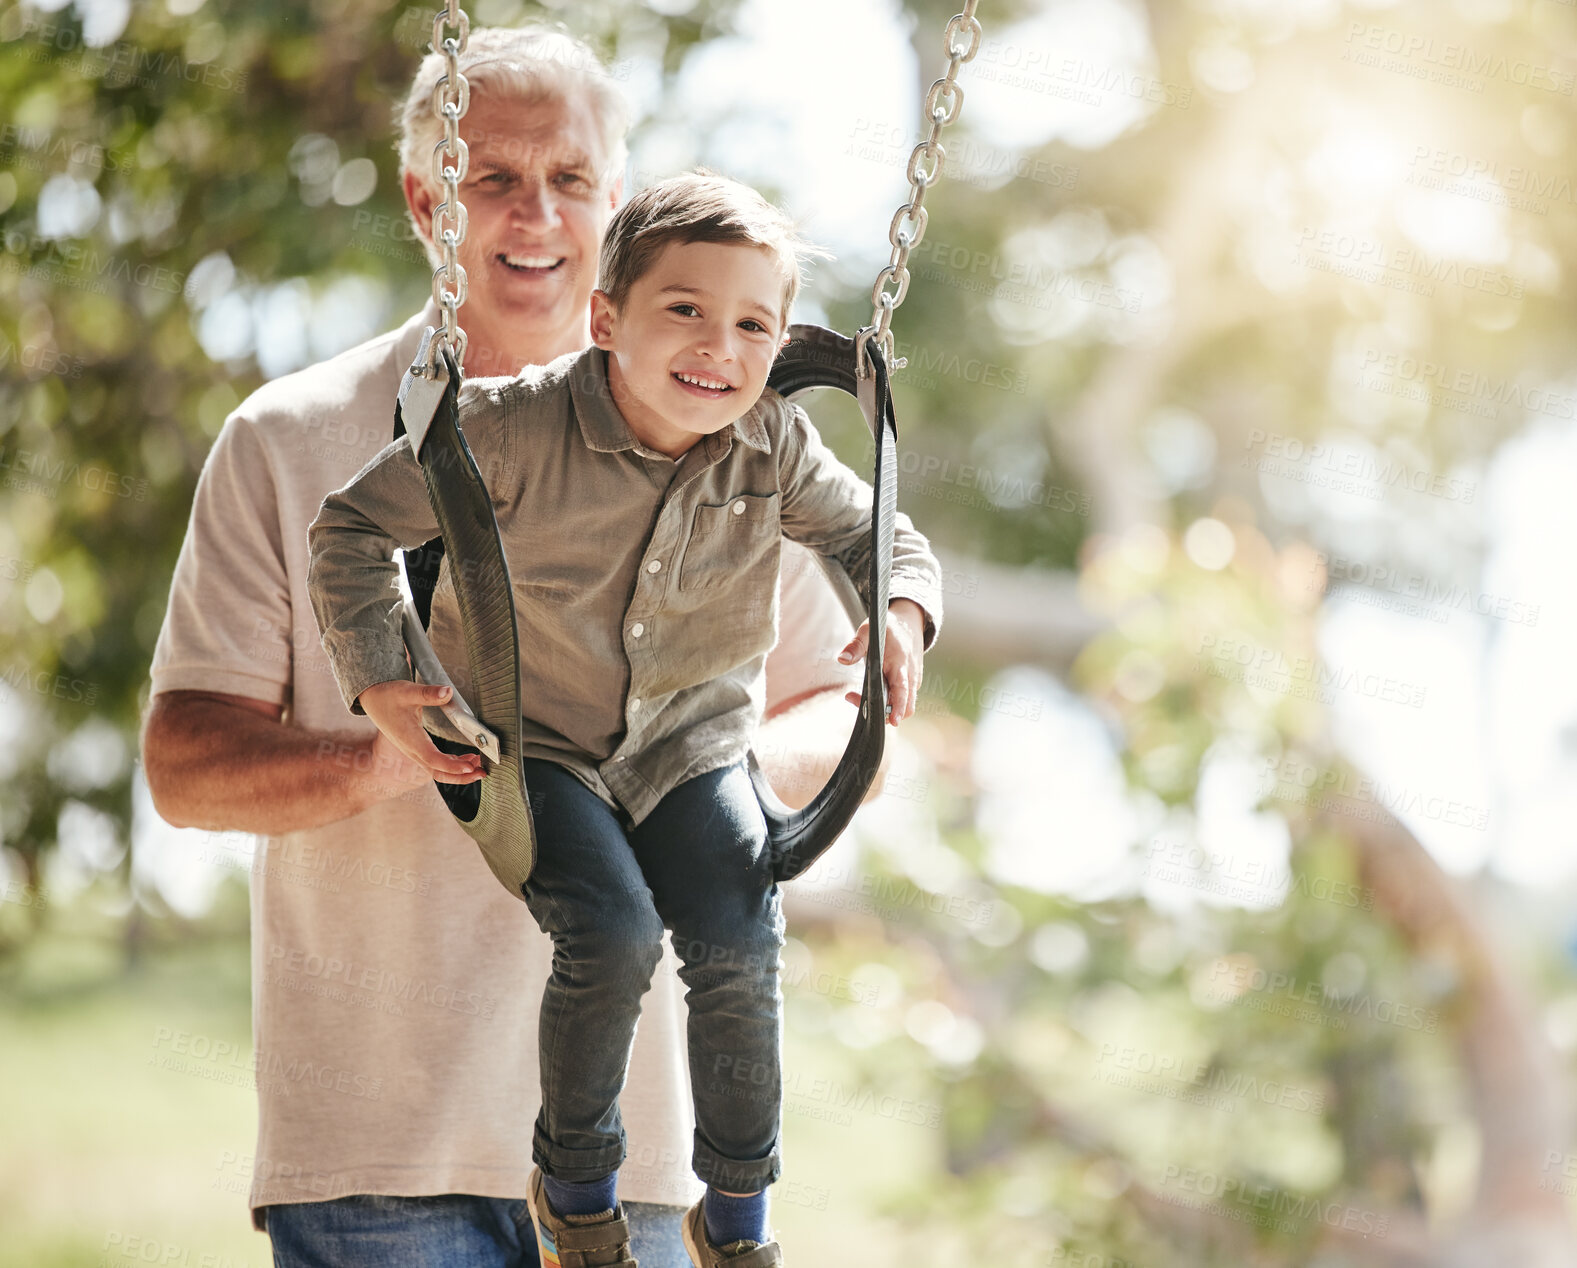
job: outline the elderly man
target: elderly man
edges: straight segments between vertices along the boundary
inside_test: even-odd
[[[396,387],[436,309],[431,305],[397,330],[257,390],[227,421],[203,470],[152,668],[153,697],[142,740],[146,773],[158,811],[174,825],[255,832],[266,838],[252,877],[253,1000],[260,1126],[249,1201],[280,1265],[349,1268],[397,1261],[440,1267],[539,1263],[525,1204],[538,1091],[536,1009],[552,951],[522,905],[499,886],[426,780],[367,720],[347,714],[320,645],[305,587],[308,528],[325,494],[342,486],[389,440]],[[461,62],[473,92],[462,130],[471,152],[462,195],[470,220],[461,260],[469,275],[467,370],[502,374],[585,347],[600,236],[621,195],[626,119],[620,98],[590,50],[564,35],[542,31],[475,30]],[[684,1263],[678,1219],[694,1196],[682,1013],[671,952],[647,1000],[622,1101],[629,1155],[619,1177],[637,1255],[648,1268]],[[785,558],[782,624],[789,640],[768,663],[768,715],[758,750],[784,800],[803,803],[831,770],[854,715],[842,696],[858,676],[835,662],[852,629],[825,581],[801,558]],[[436,188],[427,172],[436,132],[428,103],[443,60],[432,54],[420,66],[402,116],[402,184],[412,219],[431,256]],[[434,597],[433,640],[451,663],[461,644],[448,574]],[[410,684],[411,699],[430,699],[433,689]]]

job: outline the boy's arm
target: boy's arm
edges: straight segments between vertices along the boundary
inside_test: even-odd
[[[381,450],[347,486],[327,496],[308,531],[309,557],[307,589],[324,647],[347,707],[356,715],[364,712],[358,699],[363,690],[377,683],[411,679],[402,636],[403,600],[398,588],[394,549],[418,547],[437,534],[438,527],[429,502],[422,470],[411,451],[409,437],[402,437]]]
[[[868,606],[872,488],[829,451],[802,408],[790,405],[779,458],[782,534],[837,562],[851,578]],[[936,640],[942,617],[940,565],[906,514],[896,514],[889,601],[912,600],[923,616],[923,650],[929,650]]]

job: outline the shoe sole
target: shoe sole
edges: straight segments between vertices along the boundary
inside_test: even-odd
[[[687,1218],[681,1225],[682,1240],[687,1253],[690,1257],[693,1268],[704,1268],[704,1262],[692,1236],[691,1221]]]
[[[543,1268],[558,1268],[560,1262],[554,1243],[551,1250],[543,1245],[542,1227],[534,1195],[528,1191],[527,1200],[528,1212],[530,1216],[537,1247],[539,1261]]]

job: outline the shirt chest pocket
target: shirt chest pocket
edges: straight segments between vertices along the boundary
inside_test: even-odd
[[[720,504],[697,506],[682,560],[678,580],[679,590],[686,592],[702,591],[729,584],[762,566],[779,541],[781,532],[778,503],[778,493],[765,494],[740,494]]]

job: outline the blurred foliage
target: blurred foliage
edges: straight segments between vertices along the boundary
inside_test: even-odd
[[[799,954],[874,991],[861,1003],[790,990],[790,1029],[840,1080],[920,1106],[901,1179],[884,1187],[874,1166],[848,1180],[881,1202],[902,1263],[1213,1265],[1372,1262],[1328,1217],[1374,1222],[1404,1213],[1443,1227],[1473,1205],[1478,1128],[1465,1072],[1462,965],[1407,938],[1369,889],[1360,847],[1306,792],[1342,770],[1319,699],[1255,682],[1209,649],[1245,645],[1285,662],[1314,663],[1325,551],[1455,580],[1474,576],[1485,549],[1477,505],[1390,488],[1342,507],[1263,471],[1270,444],[1329,442],[1439,478],[1475,482],[1525,413],[1476,412],[1433,383],[1364,385],[1364,357],[1396,355],[1525,390],[1562,373],[1574,316],[1560,282],[1577,264],[1570,186],[1553,185],[1545,212],[1511,214],[1507,174],[1568,168],[1577,8],[1560,4],[1267,4],[1153,0],[1147,85],[1172,96],[1108,138],[1076,145],[1062,138],[1012,157],[1044,178],[945,180],[930,196],[930,246],[895,329],[913,364],[896,388],[909,474],[904,503],[939,544],[999,564],[1077,573],[1080,600],[1110,624],[1071,667],[1079,702],[1110,731],[1145,832],[1132,845],[1139,875],[1162,849],[1194,850],[1203,769],[1221,756],[1302,779],[1266,787],[1259,813],[1284,824],[1292,848],[1289,892],[1269,903],[1159,902],[1140,885],[1083,903],[995,880],[971,755],[974,717],[923,716],[908,730],[925,784],[928,842],[872,842],[862,879],[886,896],[862,915],[801,900]],[[137,715],[197,472],[226,414],[266,376],[249,346],[210,360],[196,334],[218,252],[255,287],[361,299],[386,327],[421,305],[428,270],[403,225],[390,118],[431,28],[427,8],[368,2],[140,5],[107,49],[87,50],[80,17],[13,6],[0,13],[0,353],[0,650],[0,675],[23,710],[16,735],[0,735],[0,840],[7,852],[0,953],[27,942],[49,918],[50,856],[67,823],[93,910],[133,931],[158,895],[130,889],[126,857]],[[473,6],[478,24],[554,16],[612,57],[656,57],[669,84],[689,50],[732,29],[735,0],[663,17],[634,2],[540,7],[497,0]],[[1473,91],[1419,89],[1446,47],[1566,76],[1567,91],[1545,92],[1494,71]],[[868,319],[867,280],[831,266],[816,291],[836,324],[852,330]],[[1441,136],[1452,153],[1495,160],[1497,174],[1464,194],[1428,184]],[[1014,300],[1012,276],[1140,295],[1136,305]],[[946,3],[907,2],[923,82],[938,72]],[[1396,32],[1433,42],[1399,72],[1360,57]],[[1040,488],[1029,498],[923,476],[968,467]],[[1321,234],[1408,262],[1379,285]],[[1526,955],[1549,990],[1570,989],[1568,968],[1539,947]],[[36,230],[44,194],[83,232],[45,239]],[[946,653],[938,668],[977,688],[996,666]],[[1015,37],[1004,25],[1037,5],[984,12],[999,58]],[[335,177],[369,159],[377,180],[359,200]],[[1465,262],[1493,275],[1479,286],[1444,279]],[[1048,821],[1046,851],[1080,849]],[[220,919],[240,928],[238,896],[229,888]],[[1402,1251],[1377,1235],[1372,1263]],[[1404,143],[1376,160],[1377,137]]]

